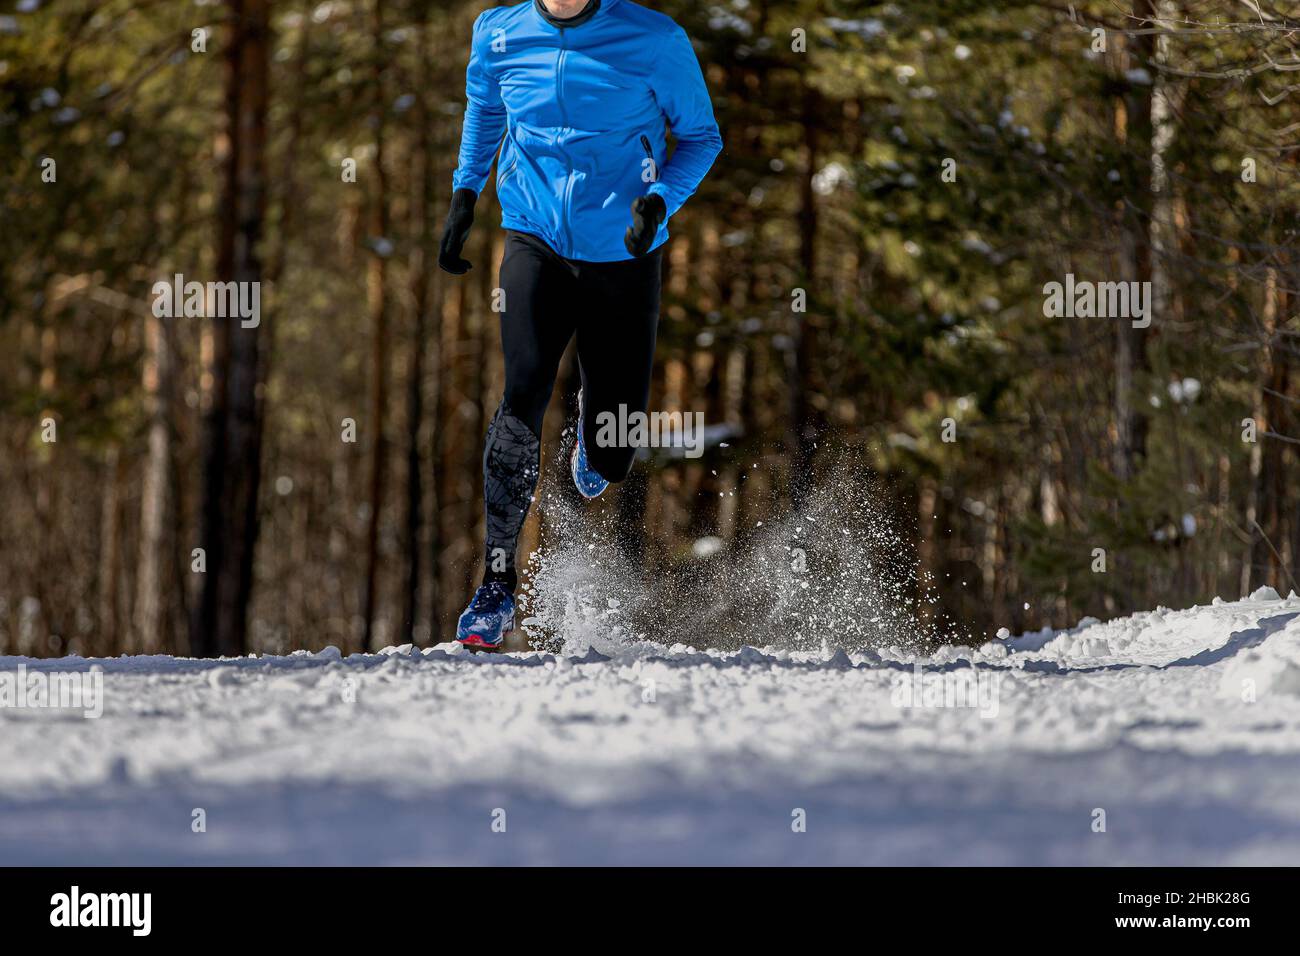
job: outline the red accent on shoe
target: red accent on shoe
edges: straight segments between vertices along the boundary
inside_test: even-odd
[[[464,645],[489,649],[499,649],[503,642],[493,643],[486,640],[483,636],[476,634],[471,634],[464,639],[458,639],[458,642]]]

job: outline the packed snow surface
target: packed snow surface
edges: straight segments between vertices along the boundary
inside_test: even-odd
[[[35,706],[0,705],[0,864],[371,863],[1297,864],[1300,854],[1300,603],[1264,589],[1247,599],[1178,611],[1165,610],[920,655],[901,649],[798,651],[748,647],[728,653],[635,641],[547,653],[471,655],[449,645],[343,658],[337,651],[218,661],[141,657],[105,660],[0,658],[0,678],[73,672],[103,683],[102,717]]]

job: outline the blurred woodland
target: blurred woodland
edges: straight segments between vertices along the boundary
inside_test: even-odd
[[[798,510],[847,449],[883,490],[916,555],[919,616],[984,634],[1237,596],[1265,584],[1289,591],[1300,555],[1300,388],[1297,230],[1300,205],[1300,3],[1152,0],[1077,3],[961,0],[645,0],[687,28],[705,70],[726,148],[698,195],[673,222],[652,408],[699,411],[730,436],[697,460],[652,456],[604,500],[625,552],[656,574],[721,560],[761,520]],[[493,293],[503,237],[489,184],[466,253],[475,270],[456,280],[434,264],[458,148],[470,27],[485,0],[19,0],[0,6],[0,653],[45,656],[160,652],[208,655],[444,641],[477,579],[481,540],[481,440],[503,385]],[[188,280],[261,282],[261,323],[153,315],[151,287],[179,272]],[[1153,322],[1045,316],[1044,285],[1065,279],[1151,282]],[[570,366],[547,421],[545,465],[551,469],[577,384]],[[532,515],[524,549],[536,547],[546,514]]]

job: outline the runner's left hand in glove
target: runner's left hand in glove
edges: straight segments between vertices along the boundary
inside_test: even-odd
[[[666,217],[667,212],[664,200],[658,194],[652,194],[635,199],[631,206],[633,223],[626,231],[624,242],[629,253],[635,257],[642,257],[650,252],[659,228]]]

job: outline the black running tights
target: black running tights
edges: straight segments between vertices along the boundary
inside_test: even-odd
[[[515,554],[518,538],[536,487],[540,463],[540,435],[563,353],[575,333],[583,396],[585,446],[591,466],[611,483],[623,480],[631,469],[636,449],[619,445],[601,447],[595,440],[600,413],[625,414],[647,411],[660,302],[661,255],[658,250],[644,258],[604,263],[581,262],[562,258],[537,236],[511,231],[508,235],[499,277],[504,296],[501,328],[506,380],[504,398],[489,427],[483,459],[486,523],[485,580],[505,580],[513,591],[516,585]]]

